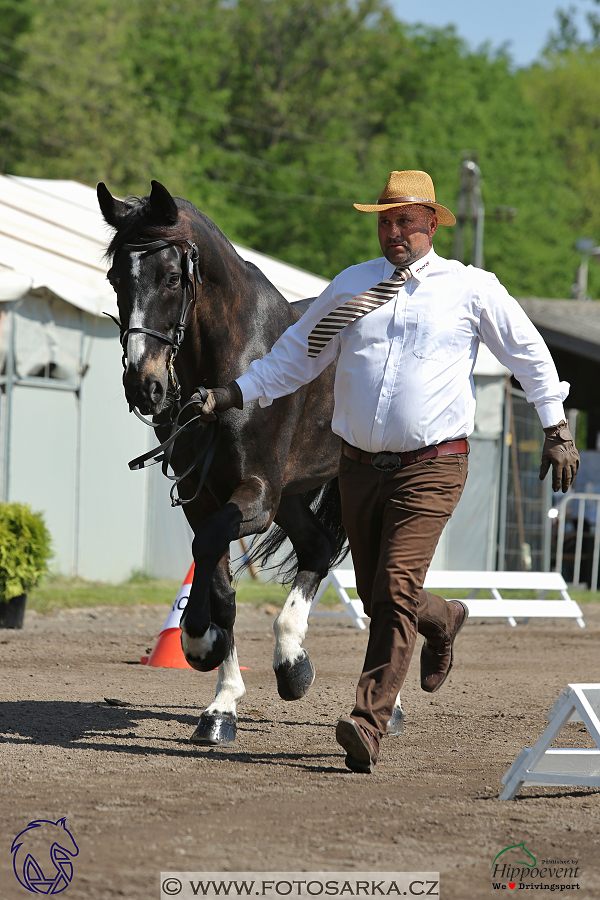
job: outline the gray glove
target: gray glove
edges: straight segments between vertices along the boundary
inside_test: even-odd
[[[557,492],[562,488],[563,493],[568,490],[576,475],[580,461],[580,457],[567,424],[564,420],[554,426],[543,429],[546,436],[542,452],[541,464],[539,478],[543,481],[551,465],[552,467],[552,483],[553,491]]]
[[[243,409],[243,395],[235,379],[225,386],[207,389],[208,397],[202,407],[202,417],[211,420],[215,418],[214,412],[223,412],[233,407],[239,409]]]

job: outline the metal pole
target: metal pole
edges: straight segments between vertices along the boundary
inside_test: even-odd
[[[510,389],[510,377],[507,375],[504,408],[504,418],[502,440],[500,494],[498,525],[498,548],[497,571],[505,571],[505,563],[506,531],[507,509],[509,455],[509,442],[512,438],[510,430],[510,410],[508,400],[508,393]]]
[[[585,499],[581,498],[580,497],[578,505],[578,516],[576,538],[575,558],[574,562],[573,585],[579,585],[580,581],[580,575],[582,548],[583,531],[585,507]]]
[[[11,303],[10,316],[10,334],[7,353],[5,394],[6,398],[5,404],[6,416],[4,434],[4,453],[2,479],[2,498],[5,502],[9,502],[10,488],[10,471],[11,437],[12,408],[15,377],[15,317],[18,301]]]
[[[546,516],[544,522],[544,536],[543,559],[543,571],[547,572],[551,572],[551,551],[552,523],[550,518]],[[552,506],[552,487],[550,478],[546,478],[543,484],[543,490],[545,497],[545,505],[548,510]]]
[[[476,214],[474,248],[473,259],[473,265],[478,268],[483,268],[484,263],[483,250],[484,229],[485,209],[481,197],[480,185],[478,181],[476,195],[477,209]]]
[[[596,518],[593,553],[592,564],[592,571],[590,589],[593,592],[597,591],[598,579],[598,570],[600,555],[600,500],[596,500]]]
[[[562,574],[563,551],[566,520],[566,508],[571,498],[567,497],[559,505],[558,527],[557,538],[556,556],[555,567],[555,571]]]

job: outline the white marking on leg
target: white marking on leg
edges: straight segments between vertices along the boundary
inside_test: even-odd
[[[281,611],[275,620],[273,627],[276,639],[273,662],[274,669],[283,664],[293,664],[302,653],[302,643],[306,635],[311,602],[306,595],[306,588],[296,587],[291,590]]]
[[[403,710],[401,700],[401,692],[398,692],[398,694],[393,707],[403,713]]]
[[[214,630],[210,625],[205,634],[200,637],[190,637],[182,628],[182,647],[185,655],[188,657],[203,659],[211,652],[217,638],[218,632]]]
[[[218,668],[218,678],[215,697],[211,704],[205,709],[203,714],[220,713],[228,713],[236,717],[237,704],[244,696],[246,692],[243,680],[240,673],[236,649],[234,645],[233,651]]]

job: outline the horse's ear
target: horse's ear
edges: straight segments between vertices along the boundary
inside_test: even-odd
[[[173,198],[167,189],[159,181],[151,180],[152,188],[150,196],[150,203],[155,213],[161,220],[166,221],[169,226],[176,223],[178,216],[178,209]]]
[[[125,202],[119,200],[112,196],[105,183],[101,182],[97,184],[97,195],[100,208],[106,222],[113,227],[117,229],[121,226],[129,210]]]

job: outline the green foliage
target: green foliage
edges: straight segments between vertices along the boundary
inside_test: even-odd
[[[0,165],[17,174],[107,182],[115,193],[147,193],[150,178],[158,178],[175,194],[187,197],[217,222],[229,237],[330,278],[344,267],[379,254],[374,216],[355,212],[351,202],[376,199],[391,169],[420,168],[432,173],[439,201],[453,209],[458,193],[458,171],[464,150],[475,152],[483,174],[483,195],[486,206],[485,263],[516,296],[569,297],[578,258],[573,244],[580,235],[600,239],[599,53],[600,15],[589,13],[590,41],[579,38],[572,11],[562,11],[542,62],[516,73],[507,54],[470,50],[452,30],[407,26],[397,20],[383,0],[111,0],[0,0],[4,34],[0,42],[0,123],[5,137]],[[446,257],[452,254],[452,229],[439,229],[435,248]],[[519,209],[513,222],[494,218],[497,205]],[[590,266],[590,291],[600,293],[600,267]]]
[[[29,591],[47,571],[48,561],[52,555],[50,535],[46,527],[41,513],[34,513],[28,505],[15,503],[0,503],[0,598],[7,600]]]
[[[56,609],[113,606],[129,607],[139,605],[172,604],[181,584],[173,580],[148,578],[141,580],[131,578],[119,584],[112,584],[56,575],[52,575],[44,579],[40,585],[32,590],[28,598],[28,608],[41,613],[48,613]],[[257,607],[268,606],[282,608],[290,588],[274,582],[262,582],[245,579],[236,583],[236,602],[240,604],[250,604]],[[331,587],[323,598],[324,606],[337,605],[340,601]]]

